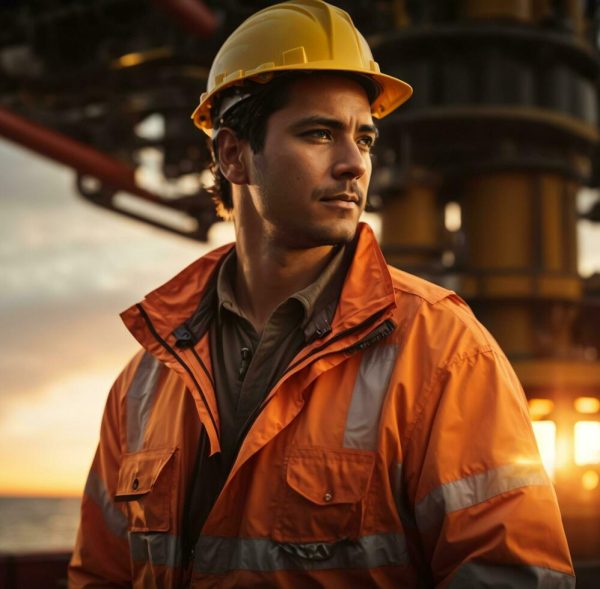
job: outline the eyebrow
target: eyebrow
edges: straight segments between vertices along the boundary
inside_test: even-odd
[[[292,124],[290,128],[294,131],[299,130],[308,126],[316,124],[333,129],[339,130],[343,130],[347,127],[343,122],[337,119],[325,117],[317,115],[306,117]],[[374,134],[376,138],[379,136],[379,132],[377,128],[374,124],[361,124],[358,129],[359,132],[366,132]]]

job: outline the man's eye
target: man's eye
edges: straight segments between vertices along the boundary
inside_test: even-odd
[[[370,136],[363,136],[365,137],[360,137],[357,142],[358,142],[359,146],[360,146],[368,150],[369,150],[374,146],[375,142],[374,138]]]
[[[328,140],[332,138],[332,135],[330,131],[325,129],[315,129],[305,132],[304,136],[321,140]]]

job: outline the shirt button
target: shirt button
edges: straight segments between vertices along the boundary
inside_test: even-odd
[[[136,478],[135,478],[132,483],[132,486],[133,490],[137,490],[139,486],[139,480]]]
[[[326,492],[323,498],[325,502],[331,502],[331,501],[333,498],[333,494],[330,492]]]

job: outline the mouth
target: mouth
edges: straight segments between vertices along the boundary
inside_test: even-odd
[[[360,200],[357,194],[351,193],[341,193],[333,195],[324,197],[320,200],[325,203],[350,206],[354,205],[358,206]]]

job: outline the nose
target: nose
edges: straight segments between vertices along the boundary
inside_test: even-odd
[[[369,154],[360,150],[353,138],[339,143],[335,161],[332,172],[333,176],[337,179],[352,180],[356,180],[362,177],[366,173],[370,166],[370,158]]]

